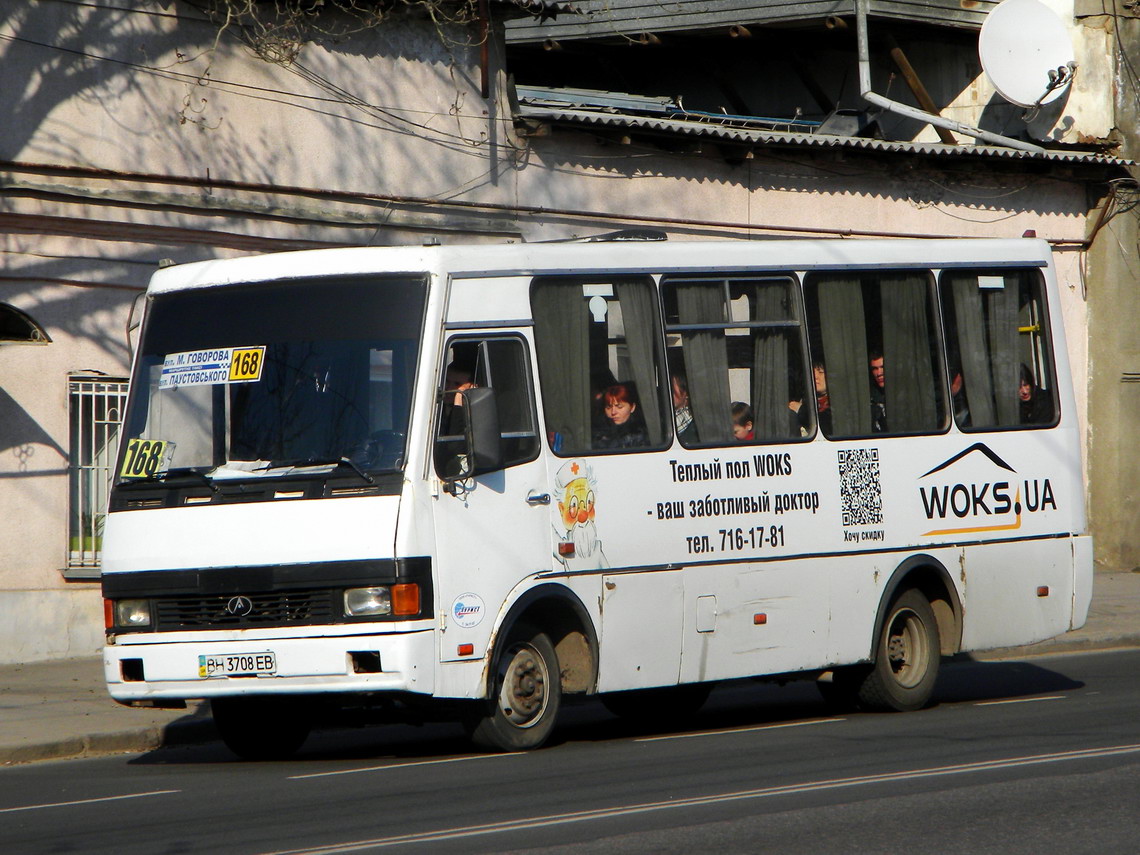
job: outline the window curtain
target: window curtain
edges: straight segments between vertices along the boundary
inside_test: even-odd
[[[930,328],[928,324],[928,283],[922,276],[914,275],[888,278],[880,282],[885,376],[885,394],[887,422],[893,434],[930,430],[938,426],[937,399],[939,392],[931,356]]]
[[[793,435],[793,422],[788,404],[790,365],[789,341],[786,328],[761,328],[753,334],[752,404],[755,436],[760,439],[788,438]],[[783,284],[762,284],[757,288],[754,321],[771,322],[787,320],[787,286]],[[805,399],[804,406],[811,406]]]
[[[655,356],[657,336],[657,305],[653,290],[644,282],[617,282],[616,289],[624,323],[627,351],[645,422],[647,427],[650,444],[656,446],[664,443],[665,433],[662,422],[662,411],[659,379]]]
[[[858,436],[871,434],[869,358],[865,327],[863,298],[859,280],[837,278],[819,282],[817,289],[821,339],[832,417],[832,428],[835,436]]]
[[[731,424],[731,406],[728,372],[727,348],[723,326],[717,329],[687,330],[682,331],[683,352],[690,397],[690,405],[701,443],[726,443],[732,439]],[[723,325],[726,321],[724,283],[695,283],[677,286],[677,303],[680,324],[714,324]]]
[[[1004,425],[1019,424],[1019,364],[1017,349],[1019,332],[1018,315],[1020,277],[1012,275],[1004,277],[1004,287],[1000,289],[986,289],[985,294],[990,321],[988,329],[993,370],[993,378],[998,423]]]
[[[589,316],[587,304],[580,285],[572,283],[540,282],[535,285],[532,295],[532,308],[535,324],[534,331],[540,381],[542,385],[546,427],[555,451],[565,456],[589,450],[591,437],[589,361]]]
[[[983,298],[975,275],[953,276],[950,281],[950,287],[956,327],[955,333],[963,372],[963,387],[972,427],[992,427],[996,422],[993,380],[991,375],[987,340],[983,318]]]

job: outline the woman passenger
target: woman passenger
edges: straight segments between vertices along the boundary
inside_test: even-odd
[[[598,449],[615,449],[641,447],[648,445],[648,436],[643,416],[639,409],[636,391],[632,382],[613,384],[605,389],[602,397],[604,417],[594,435],[593,448]]]

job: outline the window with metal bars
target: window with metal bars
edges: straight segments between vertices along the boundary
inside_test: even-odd
[[[64,575],[69,578],[98,578],[101,561],[103,527],[120,426],[126,403],[127,379],[77,375],[69,378],[69,411],[70,425],[68,534],[67,563]]]

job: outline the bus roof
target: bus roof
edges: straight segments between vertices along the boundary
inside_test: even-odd
[[[448,274],[456,278],[515,275],[614,273],[758,270],[799,271],[812,269],[906,267],[940,268],[958,266],[1047,266],[1052,252],[1045,241],[1037,239],[827,239],[670,241],[623,241],[338,248],[309,250],[205,261],[163,268],[152,276],[150,293],[241,283],[364,274]]]

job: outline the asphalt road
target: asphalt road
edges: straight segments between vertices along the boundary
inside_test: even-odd
[[[685,731],[619,721],[592,701],[570,708],[552,746],[530,754],[484,755],[471,752],[457,727],[390,727],[317,734],[293,761],[272,764],[240,763],[219,744],[168,749],[141,756],[79,760],[0,769],[0,853],[235,853],[414,852],[673,853],[722,852],[836,853],[871,852],[1132,853],[1140,849],[1140,650],[1007,662],[957,662],[944,666],[935,706],[919,713],[830,715],[809,684],[723,686]]]

